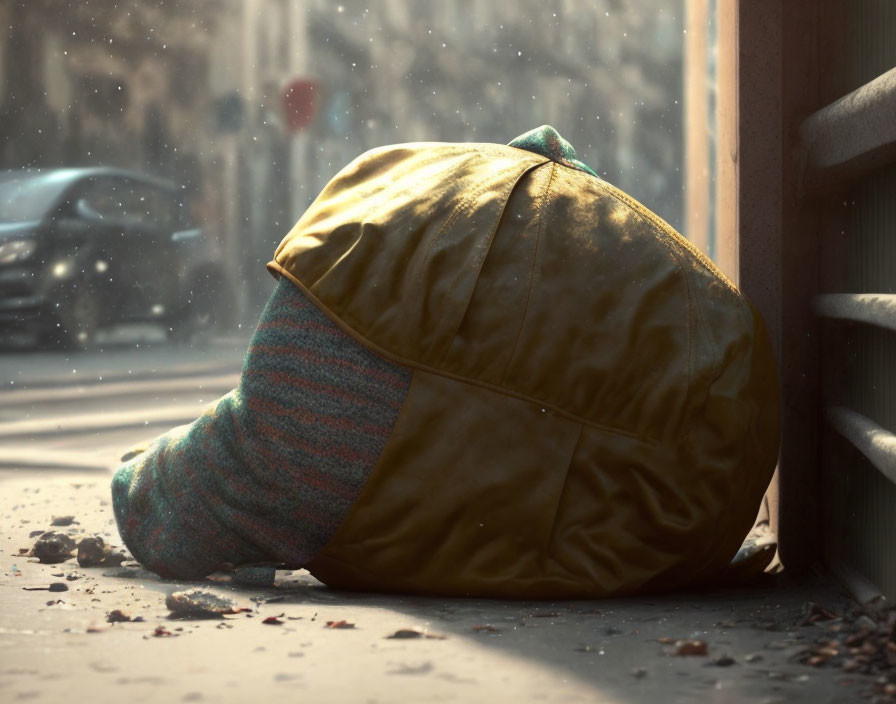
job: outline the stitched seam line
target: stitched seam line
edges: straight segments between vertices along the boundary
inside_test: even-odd
[[[475,200],[484,193],[492,189],[494,183],[490,181],[466,196],[455,208],[442,226],[431,238],[422,254],[416,263],[417,271],[413,277],[416,288],[421,290],[424,273],[423,264],[429,260],[429,255],[431,250],[442,235],[454,222],[461,215],[468,212],[472,209]],[[514,164],[513,166],[503,170],[494,177],[496,181],[500,181],[506,175],[519,170],[519,164]]]
[[[423,371],[490,390],[508,397],[535,404],[560,416],[596,429],[603,432],[636,439],[651,446],[659,444],[657,440],[634,431],[602,424],[575,414],[543,400],[480,380],[456,374],[405,358],[382,347],[358,332],[320,300],[295,276],[276,261],[270,261],[268,266],[298,286],[314,305],[327,315],[337,326],[365,347],[391,361],[409,368]]]
[[[690,242],[654,213],[607,182],[600,181],[606,188],[607,194],[633,209],[641,218],[647,220],[662,232],[671,236],[679,244],[689,251],[704,268],[731,290],[740,296],[740,292],[724,273]]]
[[[522,180],[532,172],[545,164],[541,163],[531,167],[519,174],[504,203],[501,214],[497,219],[489,235],[487,244],[476,265],[476,273],[466,297],[466,304],[463,309],[463,313],[458,316],[451,335],[447,336],[445,348],[439,358],[439,363],[442,363],[451,350],[452,344],[465,319],[470,303],[473,298],[482,268],[491,250],[496,236],[507,209],[507,205]]]
[[[556,163],[551,162],[551,172],[542,195],[538,211],[538,227],[536,231],[532,262],[525,305],[518,330],[509,359],[502,372],[499,383],[503,383],[516,357],[516,353],[525,324],[535,279],[542,230],[544,222],[544,212],[546,208],[551,187],[553,183],[557,168]]]
[[[560,492],[558,496],[554,514],[551,520],[551,528],[546,547],[546,557],[553,560],[551,553],[551,547],[554,542],[554,538],[556,531],[557,516],[558,516],[564,495],[566,492],[570,468],[577,453],[583,435],[584,425],[580,423],[578,433],[575,442],[573,443]]]

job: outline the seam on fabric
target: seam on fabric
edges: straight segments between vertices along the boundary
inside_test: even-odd
[[[564,474],[563,480],[553,515],[551,519],[551,528],[546,547],[545,558],[554,562],[558,562],[552,555],[551,547],[554,542],[557,520],[562,502],[563,497],[566,492],[570,469],[578,451],[583,435],[585,425],[580,423],[577,435],[575,441],[572,446]]]
[[[665,233],[660,232],[658,239],[666,248],[673,258],[685,284],[688,301],[688,374],[683,411],[687,414],[689,409],[694,379],[694,370],[696,353],[695,344],[698,328],[696,321],[697,316],[702,323],[702,312],[692,289],[692,282],[688,272],[674,246],[661,236]],[[695,317],[695,308],[699,314]]]
[[[480,380],[438,369],[416,361],[405,358],[382,347],[360,333],[344,321],[310,291],[306,286],[284,267],[273,260],[268,266],[272,266],[283,276],[299,287],[310,300],[338,326],[355,340],[370,350],[393,362],[415,370],[419,370],[491,390],[502,395],[535,404],[552,412],[559,416],[594,428],[602,432],[635,439],[651,446],[660,444],[657,439],[629,430],[599,423],[567,411],[552,403]]]
[[[551,187],[555,178],[557,167],[556,162],[551,162],[551,170],[548,181],[542,194],[537,216],[538,222],[533,249],[533,253],[525,304],[518,329],[510,355],[501,375],[499,383],[503,383],[516,357],[516,353],[522,333],[525,327],[531,296],[535,281],[542,230],[544,223],[544,213],[546,209]]]
[[[484,193],[492,189],[495,180],[500,181],[504,176],[519,170],[519,165],[516,164],[497,173],[489,183],[483,184],[477,189],[463,197],[461,201],[457,204],[439,230],[432,236],[419,256],[415,265],[416,271],[410,276],[416,290],[422,289],[422,282],[424,274],[424,264],[430,260],[430,252],[437,242],[448,228],[463,214],[471,211],[475,200]]]
[[[394,431],[408,411],[408,401],[417,382],[417,375],[416,370],[411,376],[401,407],[395,415],[394,421],[388,432],[388,437],[382,451],[365,478],[363,485],[351,504],[350,508],[346,511],[342,521],[323,546],[308,561],[316,559],[320,554],[325,552],[330,544],[339,540],[349,519],[353,514],[355,509],[365,499],[370,487],[370,481],[378,472],[381,466],[388,447],[393,438]],[[328,557],[327,559],[336,559]]]
[[[692,254],[700,264],[704,268],[738,296],[742,296],[742,294],[728,277],[696,247],[661,218],[641,204],[608,182],[601,180],[601,184],[605,187],[606,192],[612,197],[633,209],[642,219],[646,219],[662,231],[670,236]]]
[[[508,204],[519,186],[520,182],[528,175],[549,162],[543,162],[534,165],[519,174],[505,201],[500,215],[490,233],[487,244],[477,263],[473,284],[469,289],[463,311],[458,317],[451,335],[447,337],[447,343],[444,350],[439,358],[438,363],[441,364],[449,353],[453,342],[465,319],[471,302],[474,296],[482,269],[495,241],[496,235],[505,216]]]

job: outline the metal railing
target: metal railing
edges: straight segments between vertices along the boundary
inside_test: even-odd
[[[802,188],[804,193],[823,192],[844,183],[857,180],[884,166],[896,163],[896,67],[808,117],[802,124],[799,131],[803,158]],[[853,410],[837,406],[825,408],[825,418],[829,425],[868,459],[870,463],[892,482],[896,484],[896,435]],[[841,293],[817,295],[813,302],[814,313],[825,318],[856,322],[896,331],[896,295],[879,293]]]

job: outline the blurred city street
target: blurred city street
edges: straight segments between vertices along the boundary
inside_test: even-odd
[[[88,351],[66,353],[8,348],[0,353],[0,377],[2,384],[0,411],[0,470],[79,470],[108,472],[131,445],[154,437],[165,429],[194,420],[205,406],[236,386],[249,335],[214,339],[200,346],[172,344],[150,326],[132,328],[105,334],[101,346]]]
[[[850,54],[813,26],[841,30],[840,2],[755,4],[681,0],[449,0],[429,4],[410,0],[175,0],[60,3],[55,0],[0,1],[0,349],[0,702],[243,702],[280,697],[312,703],[571,702],[621,704],[827,704],[896,702],[896,612],[882,595],[895,585],[893,487],[825,422],[825,403],[868,410],[871,438],[896,423],[887,386],[894,348],[889,251],[894,183],[815,202],[802,124],[809,112],[874,78],[866,50],[887,48],[896,3],[855,3]],[[335,203],[360,203],[357,242],[329,210],[317,220],[309,206],[338,173],[343,182],[366,178],[362,157],[388,145],[447,142],[510,146],[542,124],[571,142],[561,162],[612,185],[619,205],[562,234],[572,242],[594,225],[615,233],[636,199],[690,242],[747,294],[756,293],[778,350],[785,422],[778,474],[791,488],[780,493],[794,538],[779,526],[777,477],[765,500],[768,533],[781,543],[784,574],[727,574],[732,587],[591,601],[543,602],[346,592],[326,587],[305,570],[232,569],[190,582],[163,579],[138,563],[123,545],[113,515],[110,482],[124,455],[175,426],[191,423],[211,403],[238,385],[249,341],[275,283],[265,267],[283,239],[312,220],[322,229],[298,238],[303,246],[340,239],[383,260],[385,228],[370,213],[380,188]],[[575,203],[552,205],[554,175],[515,241],[528,245],[519,320],[507,358],[539,362],[522,339],[586,340],[595,351],[607,340],[575,316],[568,337],[552,333],[556,310],[529,318],[541,281],[560,280],[575,257],[553,257],[542,222]],[[620,350],[682,350],[682,408],[691,408],[693,379],[728,380],[719,367],[698,375],[703,339],[724,351],[709,332],[717,302],[703,310],[687,276],[681,313]],[[457,253],[443,231],[498,195],[474,183],[443,220],[410,200],[407,236],[428,243],[425,257],[392,257],[410,273],[449,270]],[[586,283],[548,301],[623,301],[653,275],[621,264],[621,247],[592,246],[625,280],[615,288],[584,264]],[[887,332],[832,317],[830,331],[808,322],[818,293],[853,307],[857,297],[884,297]],[[669,555],[668,535],[686,557],[709,545],[725,566],[716,519],[695,541],[669,516],[646,546]],[[408,412],[439,441],[428,445],[412,433],[396,453],[436,445],[469,448],[469,433],[445,433],[434,419],[454,414],[470,420],[469,405],[454,401],[442,416]],[[455,333],[479,326],[444,314],[437,297],[377,275],[372,290],[398,292]],[[176,613],[170,595],[197,586],[231,604],[212,618]],[[220,467],[179,450],[188,489],[222,483]],[[445,553],[435,539],[409,555],[413,567],[452,554],[435,583],[457,574],[470,555]],[[626,379],[658,400],[652,375],[627,372],[605,377],[622,406],[634,409]],[[407,462],[464,489],[447,466],[488,476],[488,461]],[[681,492],[643,491],[664,509],[692,491],[693,448],[687,448]],[[463,229],[457,252],[472,231],[492,234],[458,281],[481,277],[497,229]],[[583,368],[592,351],[518,375],[527,380]],[[389,530],[415,509],[437,518],[422,490],[382,523]],[[527,504],[490,491],[482,514],[497,505],[518,508],[519,525],[536,525]],[[650,446],[638,423],[605,426],[603,417],[594,427]],[[548,497],[543,481],[520,482],[517,463],[509,464],[507,486]],[[331,310],[330,317],[392,360],[418,362],[370,340]],[[635,492],[607,489],[608,500],[581,502],[612,513]],[[511,299],[511,277],[496,276],[484,300]],[[672,275],[657,276],[657,309],[674,299]],[[718,425],[754,427],[720,401]],[[857,137],[879,131],[874,121],[841,119]],[[848,240],[864,242],[866,260],[847,268]],[[287,507],[287,519],[337,505],[332,492],[310,510]],[[226,544],[216,523],[206,543],[186,532],[189,547]],[[568,392],[600,407],[580,374]],[[678,244],[655,257],[686,271]],[[314,402],[274,411],[288,419],[327,404]],[[264,470],[305,466],[262,453]],[[332,436],[314,431],[323,453],[341,458]],[[413,316],[387,312],[383,325],[399,321],[413,339]],[[317,342],[308,345],[309,368],[327,370],[324,363]],[[130,516],[166,548],[178,541]],[[87,542],[106,550],[98,564],[78,551]],[[492,417],[467,425],[499,439]],[[521,177],[506,205],[536,188]],[[249,496],[269,524],[274,502]],[[212,512],[159,509],[160,520]],[[472,300],[452,279],[445,300]],[[489,313],[480,325],[491,335],[503,319]],[[238,436],[268,449],[263,430]],[[648,524],[639,508],[626,515],[627,526]],[[39,541],[58,546],[57,559],[43,559]],[[861,150],[829,168],[866,162]],[[559,447],[555,431],[541,431],[544,447]],[[347,283],[368,275],[366,263],[343,277]],[[270,495],[291,498],[290,476]],[[277,355],[295,361],[295,349],[278,342]],[[384,455],[372,453],[363,487]],[[176,491],[148,470],[165,495]],[[666,225],[649,220],[659,243]],[[131,490],[131,505],[153,505]],[[633,572],[647,572],[637,549]],[[291,381],[311,386],[303,368]],[[332,428],[352,425],[334,412]],[[703,503],[717,501],[716,481]]]

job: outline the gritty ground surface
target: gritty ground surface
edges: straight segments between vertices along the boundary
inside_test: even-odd
[[[41,564],[21,553],[37,539],[29,534],[49,529],[53,516],[74,515],[78,523],[53,529],[75,537],[97,534],[119,546],[108,497],[108,477],[93,474],[7,472],[0,474],[0,701],[176,702],[181,701],[244,702],[280,696],[311,702],[808,702],[816,704],[867,701],[874,678],[829,667],[811,667],[795,662],[793,656],[837,626],[834,620],[803,626],[806,602],[815,602],[840,615],[850,606],[843,594],[830,583],[591,602],[517,602],[435,599],[348,593],[328,590],[305,573],[278,572],[274,588],[236,587],[223,575],[200,583],[252,610],[213,620],[174,620],[165,605],[166,594],[198,584],[165,582],[128,561],[121,567],[80,568],[75,559],[59,564]],[[661,639],[704,640],[708,655],[672,656],[676,646]],[[106,616],[117,609],[140,621],[109,623]],[[29,590],[57,582],[69,588],[59,592]],[[400,629],[416,630],[418,637],[387,638]],[[341,621],[354,627],[328,628],[326,623]]]
[[[828,652],[837,629],[851,624],[831,620],[802,626],[807,601],[840,615],[850,604],[830,583],[596,602],[533,603],[415,598],[333,592],[303,573],[278,572],[274,588],[237,587],[226,581],[198,582],[252,610],[214,620],[175,620],[165,605],[166,595],[198,583],[166,583],[128,560],[120,567],[81,568],[74,558],[60,564],[40,564],[26,554],[55,517],[71,515],[78,523],[52,528],[79,538],[97,534],[119,548],[107,488],[118,457],[134,444],[196,417],[205,405],[236,385],[248,335],[213,340],[199,348],[170,345],[158,331],[125,330],[90,352],[57,353],[12,349],[0,350],[0,702],[243,702],[283,700],[319,703],[502,702],[811,702],[815,704],[870,701],[875,677],[832,667]],[[679,638],[705,642],[707,655],[672,656]],[[108,616],[116,610],[141,621],[109,623]],[[807,656],[823,659],[822,668],[800,664]],[[402,629],[420,637],[388,638]],[[65,591],[30,590],[58,583]],[[341,621],[353,628],[326,628],[326,623]]]

